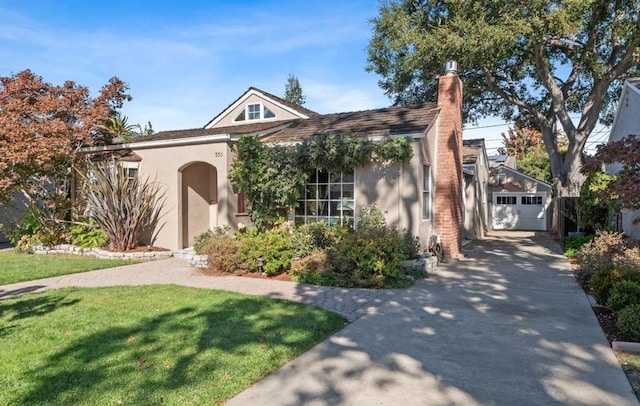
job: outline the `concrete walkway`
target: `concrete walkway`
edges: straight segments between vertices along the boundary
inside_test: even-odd
[[[556,404],[577,405],[638,405],[637,401],[601,330],[584,294],[573,278],[566,258],[560,255],[558,246],[547,237],[537,237],[524,233],[513,233],[471,244],[466,249],[467,259],[438,268],[435,275],[412,288],[401,292],[325,341],[229,401],[228,405],[542,405]]]
[[[399,292],[398,290],[354,289],[348,289],[298,284],[291,282],[233,276],[223,277],[215,277],[203,275],[196,269],[189,266],[186,260],[179,257],[131,265],[43,279],[0,286],[0,299],[14,296],[22,293],[42,291],[66,287],[92,287],[164,284],[173,284],[191,287],[233,291],[245,294],[306,303],[343,315],[348,321],[354,321]]]
[[[179,259],[173,259],[4,286],[0,286],[0,298],[22,293],[66,286],[98,286],[170,283],[196,287],[222,289],[309,303],[340,313],[353,322],[339,332],[229,401],[228,405],[481,405],[639,405],[624,374],[611,351],[583,292],[573,279],[567,260],[559,252],[559,247],[547,237],[524,233],[507,233],[467,246],[465,260],[438,267],[436,274],[408,290],[379,290],[324,288],[285,282],[233,277],[209,277],[200,275]]]

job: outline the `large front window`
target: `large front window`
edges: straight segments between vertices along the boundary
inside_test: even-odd
[[[331,224],[353,224],[354,220],[354,173],[332,173],[324,171],[315,171],[310,177],[305,189],[305,193],[295,211],[295,220],[296,224],[302,224],[315,221],[321,221]]]

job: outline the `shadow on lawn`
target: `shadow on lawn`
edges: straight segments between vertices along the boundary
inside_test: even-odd
[[[79,299],[67,299],[65,295],[59,294],[59,295],[43,297],[38,296],[32,297],[27,297],[23,299],[6,306],[6,301],[0,301],[0,316],[3,322],[0,326],[0,336],[8,334],[11,329],[15,327],[15,324],[9,324],[19,320],[46,315],[60,308],[70,306],[79,302]],[[30,290],[22,290],[18,293],[24,293]],[[8,293],[14,294],[15,290]]]
[[[61,349],[47,359],[45,365],[28,373],[37,381],[33,390],[20,399],[20,404],[77,404],[95,401],[91,393],[107,393],[138,404],[175,403],[219,403],[269,371],[251,371],[256,361],[252,359],[256,352],[269,352],[268,359],[257,361],[270,370],[280,365],[291,355],[291,349],[305,350],[317,340],[305,333],[311,330],[321,330],[327,324],[324,313],[316,312],[301,321],[297,310],[283,312],[282,307],[290,304],[258,298],[239,298],[234,296],[223,304],[217,303],[208,308],[187,307],[154,315],[136,324],[125,326],[126,320],[116,322],[121,326],[101,328],[94,333],[83,337]],[[220,397],[212,397],[205,388],[210,385],[220,385],[226,388]],[[242,376],[237,386],[233,387],[230,376]],[[286,341],[282,333],[285,329],[288,333]]]

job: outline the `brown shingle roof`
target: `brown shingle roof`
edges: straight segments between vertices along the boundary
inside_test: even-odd
[[[208,129],[200,128],[183,130],[165,131],[146,136],[131,139],[126,143],[130,145],[141,142],[179,139],[209,135],[228,134],[232,135],[253,134],[282,126],[286,127],[264,137],[264,141],[273,143],[302,141],[315,135],[340,134],[372,137],[420,133],[425,131],[434,121],[439,110],[435,104],[425,104],[409,106],[399,106],[370,110],[322,115],[316,115],[308,119],[302,119],[245,124]]]
[[[315,135],[334,134],[341,134],[358,135],[371,137],[418,133],[426,130],[433,122],[437,115],[438,109],[435,104],[425,104],[410,106],[399,106],[380,109],[341,113],[321,115],[307,119],[294,120],[291,125],[264,138],[265,141],[274,143],[283,142],[293,142],[307,139]]]
[[[472,164],[476,162],[479,154],[481,153],[484,143],[484,139],[472,139],[470,140],[463,140],[463,164]]]
[[[274,121],[258,123],[237,125],[231,126],[214,128],[210,129],[201,128],[178,130],[163,131],[146,136],[136,137],[128,140],[127,144],[133,144],[141,142],[179,139],[211,135],[220,135],[229,134],[233,135],[250,134],[256,133],[284,125],[291,122],[291,120],[285,121]]]

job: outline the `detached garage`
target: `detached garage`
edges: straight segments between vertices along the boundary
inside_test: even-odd
[[[525,230],[548,231],[551,218],[552,186],[539,181],[511,168],[504,166],[499,166],[491,170],[489,182],[489,188],[491,199],[491,224],[493,230]]]

